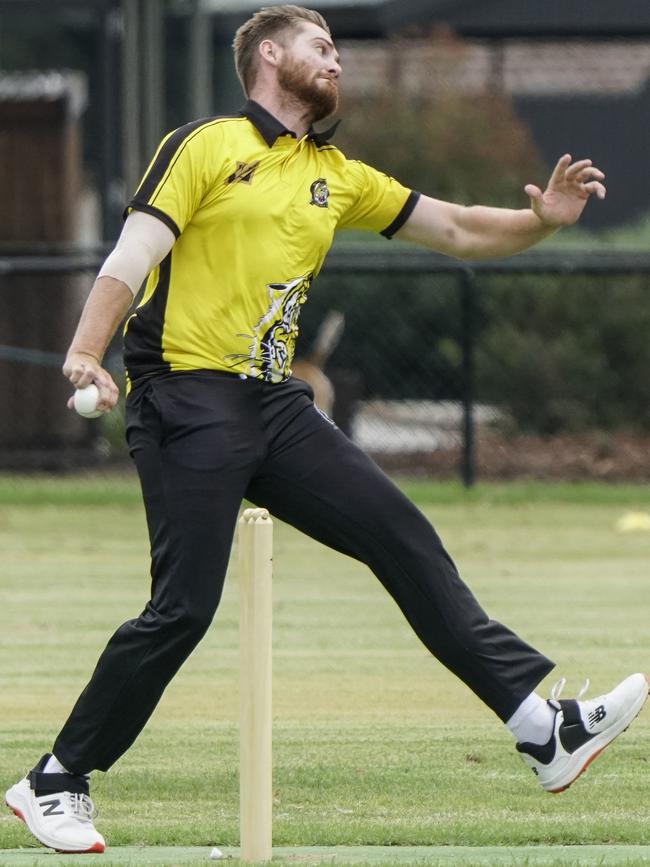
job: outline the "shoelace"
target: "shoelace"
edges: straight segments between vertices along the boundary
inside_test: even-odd
[[[558,701],[566,683],[567,679],[563,677],[555,683],[550,692],[550,698],[555,701]],[[589,687],[590,683],[589,678],[586,678],[583,685],[576,696],[576,700],[578,700],[585,694]]]
[[[97,812],[91,799],[88,795],[77,793],[63,792],[68,808],[79,821],[90,822],[97,816]]]

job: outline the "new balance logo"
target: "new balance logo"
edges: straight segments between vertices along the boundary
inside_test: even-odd
[[[605,707],[602,704],[590,712],[588,716],[589,727],[592,727],[599,722],[601,722],[607,715]]]
[[[56,808],[61,806],[61,802],[58,798],[48,801],[44,801],[40,803],[40,807],[47,807],[47,809],[43,811],[43,816],[63,815],[66,813],[61,809],[56,811]]]
[[[256,169],[259,164],[259,160],[252,163],[238,162],[235,170],[225,181],[226,184],[231,184],[239,182],[249,184],[251,184]]]

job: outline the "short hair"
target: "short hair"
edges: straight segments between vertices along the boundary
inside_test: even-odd
[[[314,23],[331,35],[328,24],[319,12],[299,6],[286,4],[262,8],[238,28],[234,37],[233,46],[236,70],[246,96],[255,82],[257,70],[257,49],[262,40],[277,36],[282,30],[295,29],[303,22]]]

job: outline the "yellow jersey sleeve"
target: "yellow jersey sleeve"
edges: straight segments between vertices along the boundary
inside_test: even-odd
[[[353,193],[351,205],[342,215],[337,225],[337,229],[358,229],[376,232],[390,238],[406,221],[412,212],[419,197],[419,193],[410,190],[394,179],[359,161],[347,160],[346,183]]]
[[[219,144],[220,132],[217,125],[204,120],[188,124],[174,131],[164,138],[145,173],[138,189],[125,210],[125,217],[132,210],[140,210],[152,214],[162,220],[178,238],[200,205],[207,191],[213,186],[215,178],[223,168]]]

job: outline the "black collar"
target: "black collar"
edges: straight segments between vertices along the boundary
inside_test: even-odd
[[[240,114],[251,121],[270,148],[278,138],[287,134],[296,139],[296,133],[288,129],[276,118],[255,101],[249,99],[240,110]],[[310,126],[307,135],[318,147],[327,144],[335,132],[340,122],[338,121],[325,131],[317,132]]]
[[[317,132],[310,126],[307,135],[318,146],[327,145],[335,133],[341,121],[337,120],[334,124],[324,131]]]

